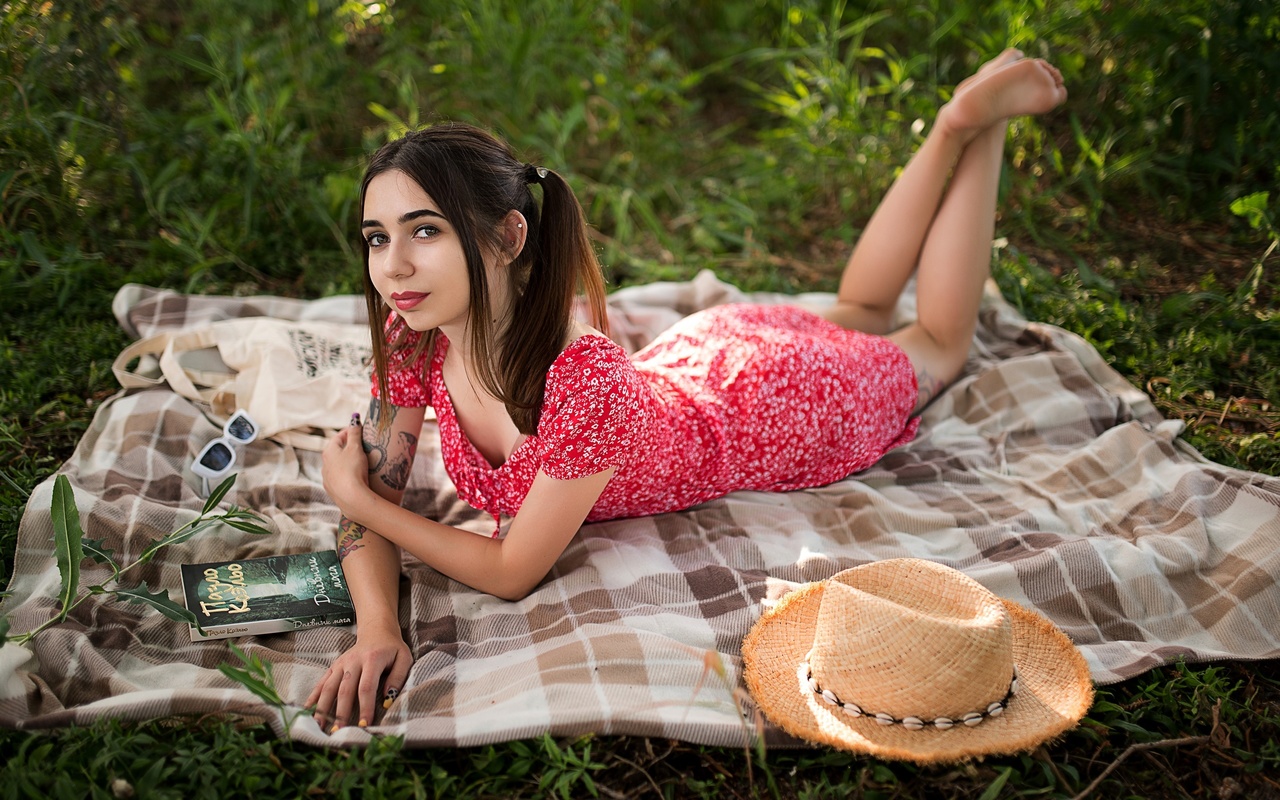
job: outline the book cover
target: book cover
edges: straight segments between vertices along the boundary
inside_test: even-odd
[[[207,639],[283,632],[318,626],[348,624],[355,622],[355,612],[336,551],[324,551],[217,562],[180,565],[186,606],[198,618],[202,630],[191,627],[191,641]]]

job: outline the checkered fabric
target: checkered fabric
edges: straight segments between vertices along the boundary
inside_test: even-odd
[[[404,694],[370,730],[348,728],[328,737],[305,714],[286,721],[215,669],[234,660],[225,641],[190,642],[185,628],[140,605],[91,601],[26,647],[0,650],[0,724],[32,729],[86,723],[101,716],[135,719],[224,712],[263,716],[281,733],[316,745],[359,745],[375,734],[403,735],[408,746],[472,745],[542,734],[632,734],[738,746],[752,735],[751,713],[740,702],[740,643],[763,607],[794,587],[871,560],[908,556],[933,560],[966,572],[998,595],[1030,606],[1052,619],[1080,646],[1098,683],[1116,682],[1172,660],[1259,659],[1280,656],[1280,479],[1210,464],[1177,438],[1181,424],[1166,420],[1081,339],[1060,329],[1028,322],[990,290],[963,377],[926,410],[919,436],[870,469],[824,488],[783,494],[740,492],[680,513],[588,525],[575,537],[545,581],[522,602],[504,602],[455,583],[406,555],[400,587],[402,629],[416,659]],[[188,463],[220,429],[200,409],[164,388],[123,392],[102,406],[71,460],[59,471],[70,479],[85,530],[125,559],[196,515],[203,504]],[[223,527],[166,552],[134,577],[179,598],[179,563],[332,548],[338,513],[320,486],[320,456],[267,440],[244,448],[237,487],[226,500],[265,515],[275,534],[263,539]],[[187,296],[130,285],[117,296],[116,311],[127,331],[138,336],[252,314],[360,325],[362,300],[348,297],[317,301]],[[51,479],[35,490],[21,522],[12,592],[2,609],[19,633],[53,616],[59,579],[51,544]],[[692,282],[623,289],[610,299],[615,337],[633,350],[679,316],[715,303],[742,300],[742,293],[704,273]],[[336,627],[241,639],[242,647],[272,663],[281,695],[300,704],[332,659],[355,640],[352,629]],[[424,432],[405,504],[424,515],[486,534],[492,522],[458,501],[440,460],[433,429]],[[751,296],[761,302],[830,302],[829,296]],[[88,560],[81,566],[86,584],[110,578],[101,567]],[[766,726],[768,742],[786,744],[786,736]],[[363,410],[368,399],[353,395],[352,410]]]

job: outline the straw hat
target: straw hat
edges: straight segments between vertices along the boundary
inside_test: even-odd
[[[960,761],[983,756],[1027,751],[1075,726],[1091,705],[1093,693],[1088,667],[1068,637],[1041,615],[994,595],[966,574],[920,559],[894,559],[861,565],[791,592],[757,622],[743,643],[746,683],[755,701],[770,720],[795,737],[879,757],[924,763]]]

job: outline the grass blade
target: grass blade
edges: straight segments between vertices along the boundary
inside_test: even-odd
[[[274,686],[273,665],[269,662],[264,662],[255,657],[250,659],[235,643],[229,642],[229,647],[247,668],[238,668],[225,663],[219,664],[218,668],[224,675],[240,684],[267,703],[278,708],[284,708],[287,704]]]
[[[79,566],[84,557],[82,544],[83,534],[72,488],[66,475],[58,475],[55,480],[51,516],[54,529],[55,551],[62,583],[59,597],[61,610],[57,618],[58,622],[65,621],[79,586]]]
[[[1006,767],[1001,771],[999,776],[989,785],[979,798],[979,800],[996,800],[1002,790],[1010,778],[1013,772],[1013,767]]]

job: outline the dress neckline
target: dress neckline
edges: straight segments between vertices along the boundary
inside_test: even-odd
[[[507,456],[501,464],[494,466],[475,445],[462,427],[443,377],[443,361],[450,343],[448,338],[438,331],[434,351],[430,378],[434,386],[437,380],[442,400],[434,405],[438,422],[443,414],[448,418],[457,438],[464,442],[473,466],[488,475],[505,470],[521,452],[536,442],[538,438],[536,434],[526,436]],[[575,339],[564,348],[548,368],[548,380],[552,370],[563,361],[570,352],[584,348],[584,340],[597,339],[616,346],[612,339],[598,333],[587,333]]]

